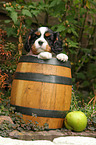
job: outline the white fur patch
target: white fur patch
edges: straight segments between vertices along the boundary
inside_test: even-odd
[[[42,51],[46,50],[46,47],[48,44],[45,38],[44,37],[45,32],[49,30],[48,29],[47,27],[41,27],[37,30],[40,32],[41,36],[35,41],[34,45],[37,50],[37,53],[44,52]],[[38,42],[40,41],[44,42],[43,43],[41,47]]]
[[[38,56],[38,58],[45,59],[51,59],[52,58],[52,54],[48,52],[41,52]]]
[[[39,31],[43,36],[45,32],[49,30],[48,29],[47,27],[41,27],[37,29],[39,30],[37,31]]]
[[[55,57],[59,60],[64,62],[68,60],[68,56],[65,54],[61,53],[59,54]]]

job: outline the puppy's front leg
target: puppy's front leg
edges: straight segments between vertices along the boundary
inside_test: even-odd
[[[68,56],[65,54],[61,53],[57,55],[56,58],[61,61],[66,62],[64,61],[68,61]]]
[[[38,56],[38,58],[43,59],[51,59],[52,58],[52,54],[49,52],[41,52]]]

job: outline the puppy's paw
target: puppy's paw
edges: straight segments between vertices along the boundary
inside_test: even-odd
[[[61,61],[66,62],[64,61],[68,61],[68,56],[65,54],[61,53],[57,55],[56,58]]]
[[[52,58],[52,54],[48,52],[41,52],[38,56],[38,58],[43,59],[51,59]]]

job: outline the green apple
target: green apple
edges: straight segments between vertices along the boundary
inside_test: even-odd
[[[83,112],[79,111],[72,111],[74,112],[70,112],[66,115],[64,123],[65,123],[65,127],[68,129],[75,131],[82,131],[86,128],[87,124],[87,118],[85,114]]]

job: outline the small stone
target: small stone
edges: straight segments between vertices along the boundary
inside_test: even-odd
[[[9,116],[0,116],[0,123],[1,125],[4,121],[8,121],[12,124],[14,124],[12,120]]]
[[[23,139],[23,133],[16,130],[15,130],[11,132],[10,131],[9,136],[12,138],[19,139]]]

